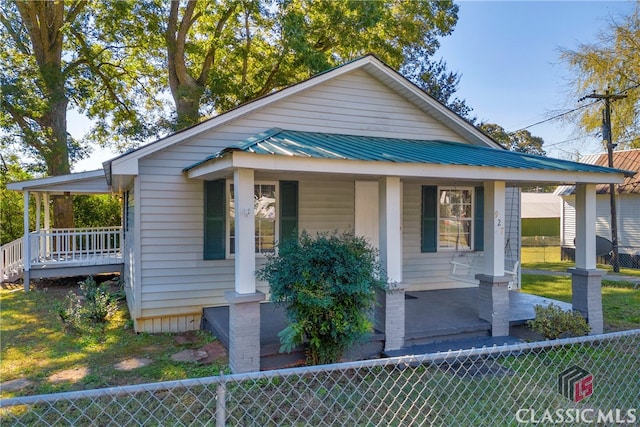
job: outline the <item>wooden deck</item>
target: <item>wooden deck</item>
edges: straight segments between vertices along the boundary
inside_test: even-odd
[[[44,229],[31,233],[25,247],[25,239],[22,238],[0,247],[0,259],[1,263],[0,277],[3,281],[14,282],[24,278],[26,269],[30,279],[86,275],[102,273],[121,272],[123,265],[123,258],[121,250],[122,236],[122,227],[101,227],[99,228],[64,229]],[[25,258],[25,253],[31,254]]]

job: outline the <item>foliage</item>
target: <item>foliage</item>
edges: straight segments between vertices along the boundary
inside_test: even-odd
[[[21,193],[9,190],[6,187],[8,183],[31,179],[32,177],[21,165],[16,155],[10,155],[6,157],[0,153],[0,246],[8,243],[24,235],[23,212],[23,198]],[[32,215],[29,217],[35,221],[35,217]],[[30,207],[35,210],[35,206]]]
[[[384,289],[385,283],[375,251],[365,239],[348,232],[341,234],[318,234],[314,239],[304,231],[298,240],[290,239],[280,243],[277,255],[270,256],[265,266],[257,274],[258,278],[268,281],[274,303],[285,307],[290,325],[279,334],[282,344],[281,351],[289,351],[296,346],[307,342],[307,361],[311,364],[323,364],[337,361],[345,349],[371,330],[372,325],[369,316],[376,298],[376,291]]]
[[[77,195],[73,197],[74,205],[74,214],[76,227],[98,227],[121,226],[121,203],[118,196],[113,194],[104,194],[102,195]]]
[[[518,152],[543,156],[545,157],[546,153],[543,147],[544,141],[541,137],[533,136],[528,130],[519,130],[508,134],[505,129],[496,124],[486,123],[480,123],[477,127],[482,131],[499,143],[508,150]]]
[[[567,337],[587,335],[590,331],[590,327],[580,313],[576,311],[565,311],[557,305],[552,303],[547,306],[539,305],[534,306],[535,315],[535,319],[527,321],[528,326],[534,331],[544,336],[548,339],[557,339],[561,337]]]
[[[368,53],[374,53],[396,70],[407,61],[428,61],[439,45],[438,38],[450,34],[457,20],[458,7],[448,0],[438,2],[389,0],[370,2],[357,1],[301,0],[274,2],[255,0],[241,2],[230,0],[214,2],[202,0],[163,2],[150,0],[129,3],[118,8],[117,31],[111,33],[116,42],[127,45],[128,57],[135,65],[146,64],[152,69],[145,71],[161,78],[148,78],[148,91],[171,95],[176,115],[172,118],[175,130],[197,123],[202,116],[222,112]],[[412,59],[407,53],[417,49],[425,55]]]
[[[410,52],[405,62],[400,70],[401,73],[419,87],[456,113],[471,123],[475,122],[476,118],[471,116],[472,108],[466,104],[466,101],[454,96],[460,82],[461,75],[447,70],[445,61],[441,59],[437,62],[428,60],[430,55],[425,55],[420,49],[415,52]]]
[[[597,41],[590,43],[581,43],[576,50],[568,49],[561,50],[561,59],[573,73],[570,84],[573,88],[572,99],[580,98],[593,92],[604,93],[608,88],[612,94],[626,94],[626,98],[613,101],[611,118],[612,124],[613,142],[618,144],[618,148],[640,147],[640,117],[637,113],[640,108],[640,50],[637,45],[640,38],[640,3],[636,3],[635,10],[623,18],[611,18],[608,27],[597,36]],[[601,132],[602,120],[602,102],[592,102],[577,112],[581,128],[587,133]]]
[[[88,276],[84,281],[79,282],[79,294],[70,290],[62,303],[57,304],[56,311],[62,322],[65,330],[69,331],[73,330],[78,331],[89,329],[96,324],[104,324],[118,311],[118,301],[124,298],[122,292],[111,293],[109,288],[105,283],[98,285],[92,276]]]

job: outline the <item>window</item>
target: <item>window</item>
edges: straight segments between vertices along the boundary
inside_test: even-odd
[[[275,249],[277,227],[276,202],[277,199],[275,183],[261,183],[254,185],[255,244],[255,252],[258,254],[266,254],[273,253]],[[229,219],[228,242],[229,254],[235,254],[235,217],[234,194],[234,185],[229,183]]]
[[[483,250],[483,188],[455,188],[428,186],[422,186],[422,221],[421,246],[422,252],[435,252],[442,249],[467,250]]]
[[[298,220],[298,181],[282,181],[278,183],[255,183],[254,189],[255,241],[255,250],[257,254],[266,254],[274,252],[276,245],[276,235],[281,240],[297,236]],[[235,209],[233,183],[225,180],[205,181],[204,190],[204,248],[203,253],[204,259],[224,259],[235,252]]]
[[[472,214],[472,189],[449,189],[439,188],[439,210],[438,233],[438,247],[441,249],[448,249],[471,250],[472,246],[471,231],[473,221]]]

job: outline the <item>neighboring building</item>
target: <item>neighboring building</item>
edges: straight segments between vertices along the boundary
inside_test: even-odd
[[[560,235],[560,219],[562,203],[562,198],[552,193],[537,193],[521,192],[521,198],[522,236],[524,240],[531,241],[523,244],[540,245],[545,245],[549,241],[548,243],[555,242]]]
[[[616,202],[618,241],[621,266],[636,268],[640,268],[640,174],[628,177],[620,184],[616,184]],[[561,242],[563,259],[574,259],[575,243],[575,186],[561,186],[553,193],[563,198],[561,214]],[[610,185],[601,184],[596,186],[596,216],[595,225],[596,235],[611,241],[611,226]],[[629,149],[631,150],[614,151],[613,156],[614,167],[635,172],[640,172],[640,149]],[[604,166],[608,165],[608,157],[606,153],[586,156],[580,161],[587,164]],[[602,261],[607,261],[606,255]]]
[[[199,329],[204,307],[229,305],[230,363],[234,372],[259,369],[260,335],[260,302],[269,296],[268,284],[256,281],[255,273],[277,242],[303,229],[310,233],[350,229],[369,238],[380,251],[380,259],[391,283],[375,322],[384,334],[386,351],[403,347],[405,326],[405,291],[479,286],[478,316],[491,323],[493,336],[509,335],[509,281],[505,273],[519,260],[519,188],[557,181],[578,186],[580,237],[584,241],[574,277],[581,292],[574,292],[574,306],[584,312],[596,333],[602,330],[602,314],[590,308],[593,295],[599,296],[599,281],[589,249],[596,236],[585,225],[594,208],[591,197],[596,183],[622,183],[625,171],[508,151],[373,56],[369,55],[237,108],[104,163],[104,173],[111,190],[124,196],[123,244],[121,258],[127,301],[136,331],[169,332]],[[483,258],[475,272],[480,284],[459,280],[451,272],[452,257],[459,255]],[[42,191],[36,181],[10,187],[27,192]],[[30,259],[24,261],[25,278],[30,275]]]

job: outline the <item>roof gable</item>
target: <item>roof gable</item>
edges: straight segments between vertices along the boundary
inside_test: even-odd
[[[114,174],[125,174],[134,175],[138,174],[137,161],[152,154],[230,122],[257,111],[265,107],[322,84],[326,82],[357,70],[362,70],[409,101],[420,110],[427,114],[460,135],[467,141],[474,144],[496,148],[502,148],[497,143],[459,116],[372,55],[368,55],[315,76],[307,80],[247,103],[194,126],[117,157],[104,163],[105,169]]]

